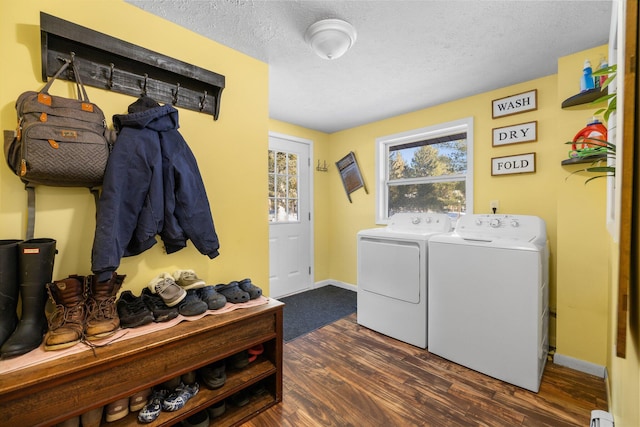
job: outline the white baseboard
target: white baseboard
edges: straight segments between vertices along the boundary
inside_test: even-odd
[[[554,363],[563,366],[571,368],[582,372],[600,377],[605,379],[606,371],[606,367],[604,366],[585,361],[567,356],[561,354],[555,353],[553,360]]]
[[[357,286],[355,285],[344,282],[328,279],[330,280],[325,280],[317,282],[316,281],[313,287],[314,289],[319,288],[324,286],[331,285],[356,292],[357,290]]]

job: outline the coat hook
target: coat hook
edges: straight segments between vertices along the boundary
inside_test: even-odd
[[[327,165],[326,160],[324,161],[322,167],[319,159],[317,165],[316,169],[317,171],[326,172],[328,171],[328,169]]]
[[[71,66],[67,70],[67,75],[69,76],[69,80],[73,80],[74,81],[76,80],[75,76],[74,71],[75,52],[71,51],[70,52],[70,60],[68,61]]]
[[[110,90],[113,86],[113,80],[114,70],[115,66],[114,63],[110,63],[110,71],[107,83],[107,86]]]
[[[176,105],[178,101],[178,95],[180,87],[180,83],[177,83],[176,85],[176,89],[175,89],[173,98],[172,103],[174,105]]]
[[[146,73],[145,72],[144,77],[142,92],[142,95],[145,96],[147,95],[147,88],[148,74]]]
[[[207,101],[207,92],[208,91],[204,90],[204,95],[201,99],[199,106],[200,111],[201,111],[205,108]]]

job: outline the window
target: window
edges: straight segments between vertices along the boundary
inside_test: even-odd
[[[449,213],[454,220],[460,215],[472,212],[473,206],[473,117],[460,120],[383,137],[377,139],[377,206],[376,223],[386,223],[389,217],[398,212],[424,212]]]
[[[289,153],[271,150],[268,151],[268,164],[269,222],[293,222],[298,221],[298,155],[294,153]]]

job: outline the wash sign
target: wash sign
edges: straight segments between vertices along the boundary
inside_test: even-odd
[[[516,114],[537,109],[537,89],[535,89],[530,91],[495,100],[492,101],[492,117],[496,118]]]
[[[525,123],[499,128],[494,128],[493,131],[492,145],[495,146],[526,142],[532,142],[537,140],[537,121],[532,121],[534,122]]]

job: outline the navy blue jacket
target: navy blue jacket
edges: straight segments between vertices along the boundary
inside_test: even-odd
[[[179,132],[178,111],[170,105],[161,106],[150,98],[143,97],[130,106],[128,115],[114,115],[113,120],[118,136],[106,168],[102,192],[99,201],[92,255],[92,270],[99,281],[108,280],[119,265],[122,257],[140,254],[156,244],[156,235],[160,235],[168,254],[186,247],[186,241],[190,239],[199,252],[212,258],[218,256],[219,243],[204,186],[194,155]]]

